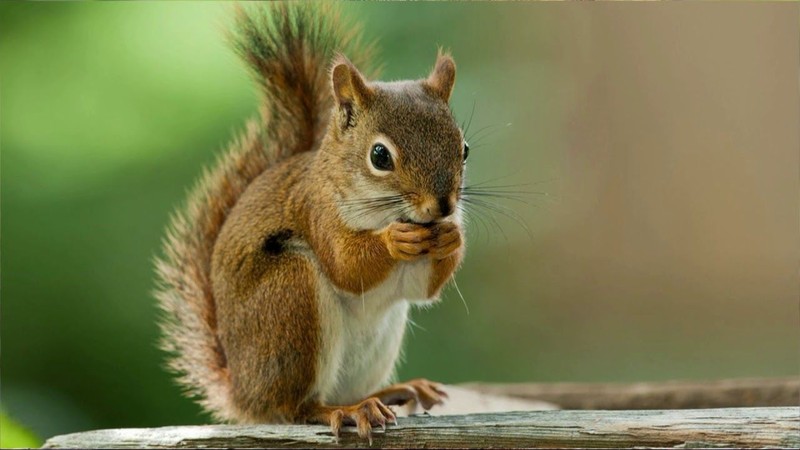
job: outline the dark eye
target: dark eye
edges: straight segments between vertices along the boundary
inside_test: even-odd
[[[470,150],[469,146],[465,141],[464,145],[463,154],[463,160],[465,163],[469,155],[469,150]]]
[[[377,143],[372,146],[370,157],[370,161],[375,168],[382,171],[391,171],[394,167],[391,154],[387,148],[383,144]]]

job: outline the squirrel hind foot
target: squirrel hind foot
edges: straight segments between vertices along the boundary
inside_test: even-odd
[[[442,405],[448,397],[442,384],[422,378],[400,383],[395,384],[371,395],[381,400],[384,404],[394,406],[403,406],[408,405],[410,410],[409,414],[414,412],[419,405],[426,411],[437,405]]]
[[[346,406],[332,406],[316,405],[309,410],[307,422],[311,423],[329,425],[332,433],[338,441],[340,435],[340,431],[343,425],[356,426],[359,437],[368,440],[370,447],[372,443],[372,428],[379,426],[385,431],[387,423],[397,424],[395,413],[377,397],[370,397],[357,404]]]

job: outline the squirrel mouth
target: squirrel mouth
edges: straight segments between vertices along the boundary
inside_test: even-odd
[[[429,226],[433,225],[436,221],[434,220],[427,222],[419,222],[405,216],[396,219],[401,223],[414,224],[422,226]]]

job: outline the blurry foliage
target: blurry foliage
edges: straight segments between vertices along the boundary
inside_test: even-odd
[[[208,420],[191,401],[183,398],[163,367],[163,355],[156,347],[158,313],[152,296],[153,280],[152,259],[158,252],[169,213],[179,205],[201,171],[255,112],[258,101],[246,71],[222,39],[231,5],[214,3],[4,3],[0,4],[0,149],[2,153],[2,403],[14,416],[42,436],[102,427],[134,427],[202,423]],[[680,375],[698,377],[741,373],[740,366],[685,360],[682,367],[652,357],[652,348],[612,327],[603,336],[620,346],[603,352],[596,335],[574,327],[566,337],[564,329],[576,317],[592,321],[592,309],[574,301],[560,306],[561,291],[553,283],[559,269],[533,248],[552,231],[552,203],[536,200],[533,206],[513,205],[532,234],[505,217],[470,224],[468,258],[457,279],[470,313],[452,287],[438,307],[415,314],[399,377],[424,376],[444,382],[662,379]],[[536,14],[547,6],[468,4],[347,4],[345,10],[363,23],[368,37],[379,37],[385,80],[425,76],[434,61],[437,44],[451,49],[460,68],[452,105],[459,121],[470,121],[475,141],[469,164],[470,177],[477,182],[504,177],[497,184],[532,182],[537,190],[555,192],[560,140],[558,126],[566,107],[548,92],[568,98],[574,93],[553,83],[568,76],[556,64],[549,32],[555,25]],[[16,430],[3,415],[3,445],[33,445],[30,440],[8,441],[7,430]],[[691,345],[691,339],[665,342],[662,351]],[[773,367],[771,373],[786,372],[788,365]],[[513,30],[514,39],[497,29]]]
[[[35,436],[28,430],[15,421],[8,417],[5,412],[0,411],[0,448],[37,448],[42,444],[41,440]]]

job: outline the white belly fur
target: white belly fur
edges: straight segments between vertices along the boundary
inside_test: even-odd
[[[331,405],[347,405],[362,400],[368,395],[384,386],[393,376],[395,363],[400,354],[402,341],[405,330],[410,300],[427,300],[428,283],[431,276],[431,264],[429,260],[399,263],[383,283],[360,296],[340,292],[323,276],[318,282],[318,292],[322,337],[315,388],[312,393],[324,403]]]

